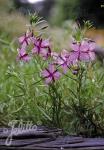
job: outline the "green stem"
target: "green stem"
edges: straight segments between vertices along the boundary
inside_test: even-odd
[[[56,87],[53,83],[50,87],[50,92],[49,90],[52,102],[52,121],[55,126],[60,127],[61,126],[60,119],[61,104],[62,103],[61,100],[61,96],[58,92]]]
[[[82,83],[83,74],[84,70],[82,69],[80,69],[80,71],[78,75],[78,80],[77,93],[79,104],[80,106],[81,104],[81,95]]]

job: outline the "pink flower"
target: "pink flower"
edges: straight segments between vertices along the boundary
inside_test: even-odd
[[[57,64],[61,66],[65,74],[69,68],[71,64],[71,62],[69,58],[69,52],[65,50],[64,50],[60,53],[62,54],[59,54],[55,62],[55,64]]]
[[[52,57],[54,61],[56,61],[59,55],[57,52],[51,52],[51,57]]]
[[[42,56],[45,60],[49,58],[50,56],[51,58],[51,49],[52,48],[48,47],[47,50],[42,51],[42,55],[41,53]]]
[[[22,47],[21,49],[17,49],[18,53],[17,60],[21,60],[27,62],[32,58],[26,53],[26,52]]]
[[[70,54],[70,60],[74,62],[72,63],[76,63],[78,61],[85,61],[86,62],[91,61],[95,59],[95,51],[94,53],[95,46],[95,42],[91,41],[85,41],[85,40],[79,43],[77,42],[72,43],[72,50]]]
[[[48,84],[54,82],[56,81],[54,80],[58,80],[60,78],[61,74],[62,73],[58,72],[58,70],[54,68],[54,65],[49,65],[49,68],[46,68],[43,72],[42,70],[42,75],[45,79],[46,84]]]
[[[28,45],[30,44],[31,40],[31,38],[32,34],[30,33],[25,33],[24,35],[19,38],[19,42],[22,48],[24,48]]]
[[[39,54],[43,54],[43,56],[46,52],[47,48],[49,48],[49,40],[48,39],[46,40],[40,39],[42,38],[36,39],[34,38],[33,42],[34,46],[34,48],[32,50],[33,53]]]

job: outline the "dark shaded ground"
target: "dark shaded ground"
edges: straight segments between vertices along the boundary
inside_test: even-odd
[[[8,138],[10,143],[11,135],[12,137],[11,130],[12,129],[5,129],[5,133],[3,128],[0,129],[0,149],[3,150],[60,150],[66,149],[71,150],[96,150],[94,149],[104,150],[104,139],[102,138],[87,138],[72,136],[63,136],[62,134],[62,130],[54,128],[38,127],[37,130],[33,129],[29,130],[24,130],[23,132],[20,128],[19,132],[16,133],[16,129],[18,128],[15,128],[15,132],[12,132],[13,134],[13,139],[11,142],[10,146],[6,146],[6,142]]]

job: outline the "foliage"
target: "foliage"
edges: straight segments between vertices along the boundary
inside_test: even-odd
[[[0,81],[0,118],[1,116],[0,125],[8,125],[8,121],[14,120],[33,121],[33,123],[38,124],[53,126],[59,127],[64,129],[65,133],[75,133],[79,135],[90,136],[104,136],[104,118],[103,114],[104,110],[104,78],[103,69],[98,62],[90,62],[86,63],[82,61],[79,65],[79,68],[77,65],[73,65],[71,69],[68,69],[67,73],[63,73],[63,68],[60,68],[60,66],[57,66],[62,75],[60,79],[53,83],[48,85],[44,83],[45,78],[43,78],[41,73],[48,65],[51,60],[50,58],[44,61],[40,55],[34,55],[33,59],[31,59],[27,64],[23,61],[18,62],[16,59],[17,51],[16,53],[17,44],[12,41],[5,33],[1,35],[0,42],[0,47],[1,51],[0,58],[0,64],[1,68],[0,75],[1,76]],[[34,31],[35,38],[41,37],[43,39],[48,36],[43,32],[44,27],[41,26],[42,31],[37,30],[36,25],[43,24],[43,20],[36,19],[34,23],[29,25],[30,31]],[[81,42],[83,40],[85,31],[80,28],[77,28],[73,35],[77,42]],[[58,52],[60,49],[59,44],[54,43],[54,47]],[[89,22],[87,22],[85,27],[90,26]],[[65,38],[67,39],[69,35],[65,34]],[[23,56],[22,58],[19,54],[19,59],[22,60]],[[64,39],[60,42],[64,44]],[[31,47],[30,45],[29,49],[30,51]]]

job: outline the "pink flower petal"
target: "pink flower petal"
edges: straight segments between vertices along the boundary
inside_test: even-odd
[[[25,33],[25,35],[24,35],[19,38],[19,42],[23,48],[24,47],[26,47],[29,43],[30,45],[31,39],[31,35],[33,34],[29,33]]]
[[[22,56],[25,54],[26,54],[26,50],[23,48],[19,49],[17,49],[19,55]]]
[[[48,48],[48,50],[46,49],[42,49],[41,54],[44,60],[49,59],[47,58],[51,56],[51,52]]]
[[[38,47],[34,47],[32,50],[32,53],[35,54],[37,53],[38,55],[40,53]]]
[[[61,54],[62,55],[60,56],[65,58],[69,56],[69,52],[66,50],[62,50]]]
[[[87,52],[89,49],[89,45],[87,41],[83,41],[81,42],[80,51],[85,52]]]
[[[46,49],[40,49],[42,50],[40,54],[44,57],[46,57],[48,52]]]
[[[72,64],[76,64],[76,63],[78,60],[78,52],[71,52],[69,58],[69,59]]]
[[[57,71],[56,73],[55,71],[54,77],[57,81],[60,77],[61,75],[61,73]]]
[[[30,61],[31,57],[27,55],[28,56],[25,56],[21,59],[24,60],[26,62]]]
[[[50,77],[45,79],[45,83],[48,84],[52,82],[52,78]]]
[[[49,72],[47,70],[43,70],[45,71],[41,71],[43,72],[41,73],[43,77],[48,77],[49,76]]]
[[[83,61],[88,62],[90,59],[90,57],[88,53],[81,53],[80,56],[80,60]]]
[[[93,61],[94,59],[95,61],[96,55],[95,57],[95,52],[89,52],[90,59]]]
[[[55,70],[54,65],[50,64],[49,66],[49,70],[52,74]]]
[[[90,42],[89,45],[89,50],[92,51],[95,49],[96,45],[96,43],[94,42]]]
[[[20,36],[22,37],[19,37],[19,43],[22,43],[24,39],[24,36]]]
[[[41,44],[41,47],[48,47],[49,45],[49,39],[45,40],[43,40]]]
[[[72,42],[71,47],[73,51],[79,51],[80,47],[80,44],[76,42],[77,43],[73,43]]]
[[[60,56],[59,56],[56,61],[57,64],[61,65],[66,61]]]

